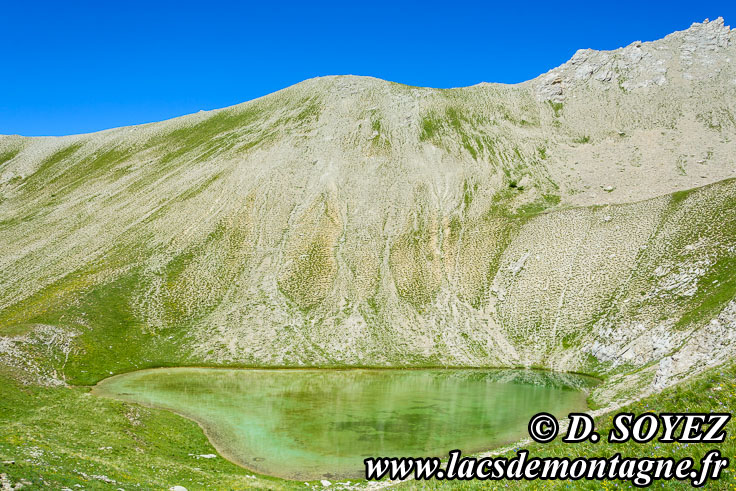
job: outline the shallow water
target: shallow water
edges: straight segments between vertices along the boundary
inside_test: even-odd
[[[570,412],[586,409],[586,388],[594,384],[592,379],[575,375],[523,370],[486,370],[424,369],[420,370],[234,369],[169,368],[140,371],[108,378],[93,389],[95,394],[175,411],[200,423],[215,447],[226,457],[257,472],[289,479],[358,478],[363,475],[363,459],[367,457],[416,456],[446,456],[448,451],[458,448],[465,454],[487,450],[525,437],[529,418],[541,410],[562,418]]]

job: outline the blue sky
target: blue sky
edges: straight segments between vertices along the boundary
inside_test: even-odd
[[[653,40],[707,18],[724,17],[727,24],[736,25],[736,1],[659,2],[633,1],[567,3],[563,2],[415,2],[386,1],[354,2],[177,2],[98,1],[38,2],[27,0],[20,2],[4,2],[0,11],[0,44],[3,48],[0,66],[0,134],[63,135],[160,120],[205,109],[222,107],[249,100],[315,76],[339,74],[369,75],[407,84],[445,88],[470,85],[483,81],[512,83],[530,79],[568,60],[578,48],[613,49],[638,40]]]

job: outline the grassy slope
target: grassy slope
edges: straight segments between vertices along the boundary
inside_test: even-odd
[[[14,464],[0,463],[0,472],[8,475],[12,482],[27,480],[36,486],[58,488],[78,484],[86,488],[143,486],[147,488],[166,488],[178,484],[190,488],[200,488],[210,485],[234,489],[274,487],[277,483],[273,479],[257,476],[221,458],[206,459],[190,456],[216,453],[197,424],[172,413],[90,396],[88,388],[44,388],[18,385],[3,372],[0,377],[0,461]]]
[[[120,246],[103,257],[64,277],[30,297],[0,312],[0,329],[7,333],[8,329],[37,324],[60,326],[80,334],[74,341],[75,351],[68,359],[49,360],[45,353],[40,353],[39,364],[50,364],[73,384],[92,384],[111,374],[159,366],[207,364],[206,360],[192,354],[189,349],[192,323],[207,312],[204,295],[211,295],[216,290],[210,283],[194,292],[176,290],[192,280],[178,273],[177,265],[193,261],[189,258],[201,252],[196,246],[170,263],[164,274],[166,280],[161,288],[166,322],[152,330],[137,305],[140,292],[148,288],[151,278],[139,273],[141,266],[133,254],[144,255],[150,253]],[[678,326],[707,322],[735,295],[734,256],[727,241],[720,248],[711,252],[713,264],[699,281],[697,295],[677,299],[674,303],[668,298],[647,300],[646,307],[679,319]],[[672,200],[672,223],[680,223],[679,215],[698,211],[702,218],[686,227],[675,228],[676,239],[653,237],[653,241],[665,245],[671,243],[678,248],[652,257],[642,264],[647,265],[625,288],[634,292],[635,287],[642,291],[653,288],[655,279],[649,272],[664,256],[673,257],[685,244],[696,241],[701,237],[736,237],[736,221],[728,212],[734,205],[732,198],[715,200],[707,214],[695,205],[689,205],[684,197],[674,196]],[[425,237],[411,237],[407,240],[411,266],[405,287],[409,304],[414,297],[429,296],[438,288],[439,280],[432,281],[434,272],[429,268],[439,262],[438,257],[426,262],[421,259],[432,255],[421,247],[431,240],[429,231],[424,231]],[[469,277],[475,289],[469,297],[471,303],[487,295],[490,282],[476,275]],[[228,251],[233,248],[230,233],[207,241],[219,251]],[[735,185],[732,180],[688,193],[694,197],[721,187],[725,197]],[[430,360],[403,357],[403,362],[417,366],[442,364]],[[196,305],[193,316],[175,302],[181,297]],[[519,228],[528,216],[505,221],[505,227]],[[498,267],[497,259],[489,258],[489,274],[494,275]],[[477,232],[484,234],[510,234],[503,231],[481,229]],[[468,257],[460,253],[460,260],[469,265],[473,259],[469,252]],[[222,278],[230,272],[223,266],[217,272]],[[592,363],[582,371],[595,372],[597,367]],[[399,270],[396,274],[400,295],[402,284]],[[624,323],[630,314],[624,311],[619,322]],[[215,300],[220,302],[224,289]],[[478,247],[489,248],[483,241]],[[194,302],[201,294],[203,301]],[[469,231],[474,224],[465,224]],[[235,241],[236,250],[241,242]]]

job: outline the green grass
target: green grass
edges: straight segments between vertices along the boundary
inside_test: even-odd
[[[4,152],[0,152],[0,166],[1,166],[15,157],[20,151],[19,149],[12,149],[14,150],[9,150]]]
[[[154,138],[146,145],[161,148],[160,165],[185,158],[197,162],[203,162],[218,154],[231,150],[243,152],[263,142],[278,129],[287,131],[317,121],[321,112],[321,106],[317,98],[306,98],[295,102],[284,103],[278,99],[272,99],[234,108],[224,109],[196,124],[174,130]],[[268,122],[267,118],[276,109],[280,109],[286,113],[277,120]]]
[[[724,366],[712,369],[690,380],[685,381],[658,394],[648,397],[619,409],[614,413],[606,414],[596,418],[596,430],[602,437],[598,443],[587,442],[572,444],[563,443],[560,438],[548,444],[531,444],[524,447],[535,457],[609,457],[619,452],[623,457],[671,457],[677,460],[691,456],[697,462],[708,450],[717,449],[725,456],[731,459],[730,465],[721,475],[721,479],[710,483],[705,489],[736,489],[736,468],[733,464],[733,459],[736,454],[736,421],[732,419],[726,427],[727,437],[723,444],[664,444],[655,440],[649,443],[639,444],[632,441],[618,444],[608,443],[606,437],[611,429],[613,414],[620,412],[631,412],[638,414],[649,412],[732,412],[736,405],[736,365],[732,362]],[[583,489],[589,490],[608,489],[632,489],[631,483],[616,481],[543,481],[522,482],[508,481],[488,482],[474,481],[465,482],[432,480],[428,482],[407,482],[399,485],[399,489],[426,489],[449,488],[461,490],[478,489]],[[692,489],[687,481],[682,482],[672,481],[668,482],[656,482],[652,487],[657,489],[661,486],[667,489]],[[515,450],[503,455],[508,458],[515,456]]]
[[[153,140],[153,145],[160,145],[164,151],[160,163],[164,164],[195,152],[196,161],[205,161],[216,153],[231,149],[238,141],[240,131],[246,131],[263,117],[265,113],[260,107],[254,106],[239,110],[223,110],[199,123],[192,126],[174,130]]]
[[[162,329],[155,330],[134,309],[138,292],[146,288],[147,280],[136,267],[121,268],[118,263],[131,261],[125,250],[130,247],[122,245],[112,253],[70,274],[11,307],[0,311],[0,332],[5,334],[19,326],[38,324],[57,326],[62,330],[76,333],[74,354],[67,361],[46,351],[36,353],[38,365],[65,373],[68,382],[75,384],[92,384],[110,375],[148,367],[175,365],[194,361],[188,353],[180,348],[186,335],[186,325],[171,324]],[[99,280],[100,276],[106,277],[104,281]]]
[[[206,179],[199,185],[189,188],[179,195],[178,199],[181,201],[189,200],[195,197],[204,191],[222,177],[222,173],[218,173],[211,176]]]
[[[477,191],[478,187],[477,183],[470,184],[466,179],[463,183],[463,204],[465,211],[469,208],[473,200],[474,196]]]
[[[720,259],[711,267],[705,275],[699,278],[697,294],[688,302],[690,308],[676,323],[675,328],[683,328],[699,321],[703,322],[718,314],[728,302],[736,297],[736,256],[727,256]]]
[[[383,148],[388,148],[391,146],[386,129],[382,123],[381,120],[376,117],[371,120],[371,128],[375,133],[371,140],[372,144],[376,147]]]
[[[553,111],[554,115],[554,117],[558,118],[562,113],[564,106],[563,102],[559,102],[547,101],[549,105]]]
[[[440,126],[440,120],[431,114],[425,116],[421,118],[420,127],[421,130],[420,135],[420,141],[428,141],[432,140],[435,136],[439,134]]]
[[[689,189],[687,190],[683,190],[675,192],[670,195],[670,202],[671,206],[675,206],[681,203],[694,194],[698,189]]]
[[[679,250],[676,254],[681,254],[686,245],[698,242],[703,237],[713,233],[715,223],[716,241],[719,237],[720,246],[711,246],[708,250],[697,253],[703,258],[709,258],[711,263],[702,276],[698,277],[694,295],[680,299],[679,306],[681,314],[674,328],[681,329],[695,325],[699,322],[707,322],[715,316],[725,307],[727,303],[736,297],[736,253],[729,247],[729,239],[736,236],[736,217],[733,213],[736,200],[730,193],[723,193],[723,197],[709,200],[709,207],[702,207],[700,195],[696,192],[690,190],[672,194],[667,212],[678,218],[682,213],[689,214],[699,213],[699,219],[682,227],[683,231],[674,243]],[[705,189],[711,189],[728,186],[728,181],[711,185]]]
[[[374,119],[371,124],[371,128],[375,131],[379,133],[380,133],[382,128],[381,123],[382,122],[378,119]]]
[[[552,194],[546,194],[542,196],[544,197],[543,198],[546,203],[551,206],[558,206],[561,200],[561,196]]]
[[[34,489],[82,486],[86,488],[133,488],[142,484],[145,489],[166,489],[174,485],[182,485],[192,490],[211,486],[233,489],[281,487],[277,480],[254,474],[222,458],[200,459],[190,456],[216,453],[198,425],[173,413],[91,396],[88,388],[45,388],[20,385],[0,369],[0,462],[14,462],[14,464],[0,464],[0,473],[5,473],[12,482],[29,481]],[[104,476],[115,484],[91,476]]]
[[[26,179],[25,190],[29,192],[31,196],[41,196],[42,204],[48,206],[60,203],[64,196],[83,186],[88,186],[98,179],[114,179],[123,175],[130,159],[137,151],[134,147],[120,146],[112,146],[100,149],[95,152],[82,156],[77,156],[79,151],[84,147],[82,142],[68,146],[56,152],[43,161],[38,169]]]
[[[480,125],[485,122],[480,117],[469,114],[454,106],[447,106],[444,110],[444,115],[433,112],[421,117],[419,141],[432,141],[437,144],[442,144],[442,135],[451,133],[453,137],[459,140],[462,148],[476,161],[486,146],[489,150],[493,147],[489,139],[482,135]]]
[[[495,212],[507,218],[514,219],[526,219],[534,216],[546,211],[551,208],[558,205],[560,201],[560,196],[551,194],[545,194],[539,199],[513,208],[509,203],[501,202],[496,209]],[[512,187],[512,189],[523,189],[517,186]]]
[[[26,189],[33,191],[39,190],[45,186],[47,180],[53,177],[55,173],[61,172],[60,165],[70,158],[82,147],[82,143],[75,143],[59,150],[55,152],[41,162],[38,168],[28,179],[26,183]]]

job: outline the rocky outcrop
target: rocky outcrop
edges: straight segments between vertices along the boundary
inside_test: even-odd
[[[629,91],[671,83],[674,78],[689,80],[716,77],[724,62],[728,63],[731,54],[727,49],[734,40],[734,33],[721,17],[713,21],[693,24],[688,30],[674,33],[659,41],[644,43],[637,41],[623,48],[611,51],[598,51],[591,49],[581,49],[566,63],[552,70],[533,82],[539,100],[561,103],[575,94],[579,88],[593,86],[599,90],[622,90]]]

